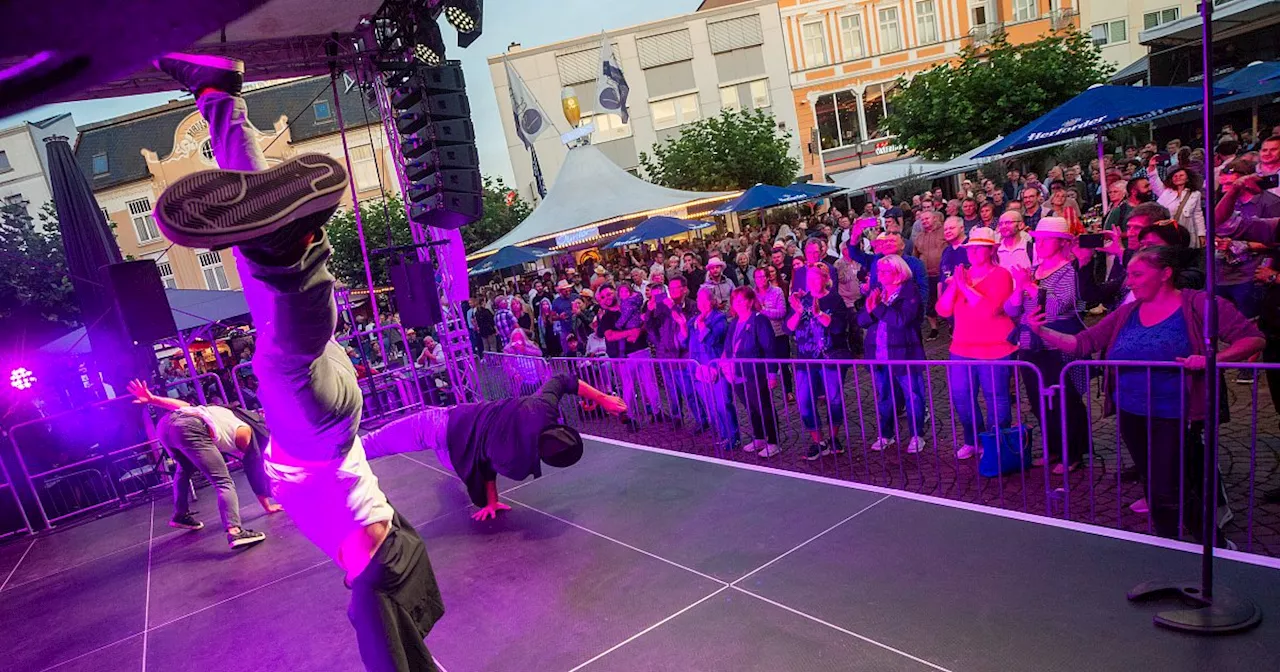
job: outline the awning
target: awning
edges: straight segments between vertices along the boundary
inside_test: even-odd
[[[943,168],[946,163],[922,161],[917,156],[896,161],[874,164],[858,169],[834,175],[834,184],[848,190],[858,192],[891,183],[915,175],[926,176]]]
[[[659,240],[714,226],[713,222],[694,220],[686,220],[672,217],[660,216],[648,219],[637,226],[631,231],[619,237],[604,247],[609,248],[615,248],[632,245],[651,240]]]
[[[1149,69],[1149,59],[1147,55],[1144,55],[1112,75],[1109,79],[1109,83],[1117,85],[1129,85],[1146,79]]]
[[[176,324],[180,332],[215,323],[236,321],[247,316],[249,310],[242,291],[186,290],[166,289],[165,293]],[[38,351],[51,354],[87,354],[91,351],[89,342],[85,335],[85,329],[81,327],[40,347]]]
[[[595,146],[587,145],[571,149],[550,191],[529,217],[504,236],[470,255],[477,256],[490,254],[508,245],[522,245],[553,239],[559,235],[571,235],[605,223],[643,214],[655,214],[684,205],[712,202],[734,196],[733,192],[704,192],[682,191],[656,185],[628,173],[609,159]]]
[[[514,246],[507,246],[502,248],[496,253],[485,258],[473,266],[469,271],[469,275],[474,276],[492,272],[528,263],[532,263],[543,257],[549,255],[547,251],[534,248],[522,248]]]
[[[793,204],[807,201],[821,196],[812,195],[806,190],[797,190],[789,188],[763,184],[756,184],[731,201],[712,211],[715,216],[737,212],[747,212]]]
[[[1236,28],[1252,29],[1260,27],[1259,22],[1274,22],[1276,18],[1276,5],[1280,4],[1280,0],[1233,0],[1228,2],[1215,3],[1213,11],[1213,28],[1215,35],[1215,40],[1224,37],[1226,33]],[[1168,48],[1201,42],[1202,17],[1197,13],[1192,13],[1177,20],[1140,32],[1139,37],[1140,43],[1157,51]]]

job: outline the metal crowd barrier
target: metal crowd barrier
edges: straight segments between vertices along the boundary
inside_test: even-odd
[[[1103,372],[1140,366],[1152,383],[1139,393],[1149,400],[1155,392],[1184,410],[1188,401],[1185,370],[1172,363],[1083,360],[1066,365],[1059,380],[1045,381],[1035,365],[1019,361],[736,360],[716,374],[688,359],[542,358],[486,352],[478,370],[485,399],[500,399],[533,392],[549,376],[569,371],[600,390],[622,396],[628,403],[629,423],[567,398],[563,409],[566,421],[589,433],[733,461],[740,461],[1034,514],[1144,533],[1192,539],[1198,530],[1199,428],[1186,421],[1185,412],[1170,422],[1125,420],[1131,441],[1157,439],[1139,468],[1103,392]],[[1280,506],[1268,505],[1268,497],[1280,503],[1280,437],[1275,410],[1262,407],[1268,391],[1260,389],[1263,375],[1270,370],[1280,381],[1280,364],[1224,364],[1223,408],[1230,418],[1220,427],[1221,535],[1245,551],[1280,557]],[[1011,450],[1020,458],[986,476],[981,473],[979,453],[962,459],[965,419],[981,417],[990,431],[988,401],[999,388],[1007,391],[1009,432],[988,432],[987,450]],[[925,412],[923,424],[914,432],[909,406],[912,376],[919,382]],[[1154,479],[1162,505],[1156,509],[1136,505]],[[969,396],[956,389],[973,366],[983,367]],[[809,456],[812,433],[828,442],[827,450]],[[1250,386],[1232,383],[1240,370],[1256,373]],[[1155,472],[1172,465],[1180,470],[1171,482]],[[1172,444],[1162,438],[1170,426],[1184,426]],[[882,434],[893,442],[876,445]],[[1158,373],[1175,376],[1176,384]]]
[[[122,447],[108,448],[110,440],[122,438],[111,432],[115,424],[123,425],[130,412],[132,397],[118,397],[16,425],[8,432],[25,480],[34,494],[37,512],[24,511],[24,518],[38,512],[41,521],[50,527],[61,521],[109,506],[124,506],[130,498],[167,483],[170,479],[163,467],[163,452],[155,441],[145,438],[145,431],[139,434],[140,441],[132,441]],[[111,413],[120,423],[104,422],[92,416]],[[64,456],[72,461],[62,464]]]
[[[0,486],[0,501],[3,507],[0,511],[7,510],[16,511],[23,525],[10,529],[0,529],[0,540],[16,535],[32,532],[31,522],[27,515],[20,498],[15,488],[9,472],[2,459],[0,459],[0,478],[4,479]]]

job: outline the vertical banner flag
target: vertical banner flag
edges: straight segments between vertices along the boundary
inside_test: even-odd
[[[508,81],[516,132],[526,147],[532,149],[534,141],[551,123],[549,119],[516,71],[509,63],[504,61]]]
[[[546,198],[546,189],[544,179],[536,153],[536,151],[530,144],[529,149],[531,153],[532,163],[532,169],[535,180],[536,189],[540,198]]]
[[[620,60],[614,52],[612,44],[607,35],[602,33],[600,52],[600,66],[597,76],[597,89],[596,93],[597,113],[603,111],[620,115],[622,123],[628,123],[629,119],[627,100],[629,89],[621,67]]]

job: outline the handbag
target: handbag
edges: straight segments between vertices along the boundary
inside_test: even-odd
[[[1029,427],[1019,426],[999,429],[999,442],[995,431],[979,433],[978,437],[982,453],[979,464],[979,475],[990,478],[1024,470],[1030,466],[1032,461],[1031,447],[1031,431]]]

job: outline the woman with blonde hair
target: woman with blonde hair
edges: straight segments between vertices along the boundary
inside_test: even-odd
[[[794,334],[799,359],[810,360],[852,359],[847,343],[848,311],[843,299],[832,288],[833,283],[828,266],[823,262],[809,264],[804,275],[806,288],[793,292],[789,300],[792,311],[786,323],[787,330]],[[843,453],[844,449],[837,436],[844,423],[843,382],[841,367],[836,364],[804,364],[795,365],[795,394],[803,426],[809,432],[811,443],[805,458],[811,461],[832,453]],[[824,433],[819,425],[817,402],[825,390],[828,412],[829,441],[823,439]]]

